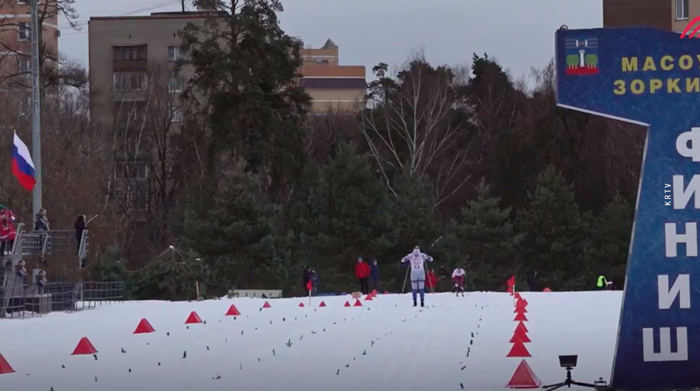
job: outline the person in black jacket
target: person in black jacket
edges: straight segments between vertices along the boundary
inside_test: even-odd
[[[77,250],[79,254],[79,252],[83,233],[86,228],[86,226],[85,215],[79,215],[76,221],[74,226],[77,243]]]
[[[312,268],[308,267],[306,267],[303,272],[302,278],[303,284],[303,290],[308,293],[307,285],[308,283],[311,279],[311,272]]]
[[[530,289],[530,291],[541,291],[541,289],[539,285],[538,276],[538,271],[534,271],[528,275],[527,280],[528,285]]]

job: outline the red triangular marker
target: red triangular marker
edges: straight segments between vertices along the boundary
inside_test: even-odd
[[[529,352],[525,346],[523,342],[518,340],[514,342],[513,346],[510,351],[506,357],[531,357],[530,353]]]
[[[359,299],[356,299],[356,301],[354,305],[356,307],[361,307],[362,305],[362,304]]]
[[[347,300],[346,303],[345,302],[344,307],[350,307],[351,306]]]
[[[507,387],[515,389],[535,389],[541,387],[541,382],[538,378],[534,373],[526,361],[522,360],[513,375]]]
[[[325,302],[322,301],[319,305],[319,307],[326,307],[326,306]]]
[[[384,294],[388,294],[388,291],[385,291]]]
[[[143,318],[139,323],[133,334],[140,334],[151,333],[155,332],[155,330],[151,324],[149,323],[147,319]]]
[[[235,305],[232,304],[225,315],[228,316],[240,316],[241,314]]]
[[[85,355],[94,354],[98,352],[91,342],[89,340],[87,337],[82,337],[72,354],[73,355]]]
[[[7,374],[14,373],[15,371],[10,365],[1,353],[0,356],[0,375],[3,374]]]
[[[512,296],[513,290],[512,292],[512,287],[508,286],[510,287],[508,287],[506,292],[511,294]]]
[[[519,312],[516,314],[516,318],[515,316],[514,321],[526,321],[528,320],[524,313]]]
[[[521,296],[519,292],[516,292],[514,296],[515,296],[516,299],[521,299]]]
[[[299,307],[304,307],[304,304],[303,303],[299,303]]]
[[[269,302],[266,301],[262,307],[263,308],[271,308],[271,304],[270,306]]]
[[[520,329],[516,328],[516,329],[510,341],[511,343],[515,343],[516,341],[520,341],[524,343],[530,343],[531,341],[525,332]]]
[[[517,313],[522,313],[524,314],[528,312],[525,307],[515,307],[514,312],[514,313],[519,314]]]
[[[530,332],[522,321],[517,325],[516,330],[520,330],[525,333]]]
[[[365,301],[372,301],[372,297],[371,294],[369,294],[365,297]]]
[[[192,311],[185,323],[186,324],[196,324],[203,323],[201,319],[198,314],[194,311]]]
[[[375,288],[371,293],[372,296],[376,296],[378,292],[377,291]]]

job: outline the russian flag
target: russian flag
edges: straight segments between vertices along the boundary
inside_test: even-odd
[[[12,172],[19,182],[22,187],[29,191],[32,191],[36,183],[36,181],[34,177],[35,173],[34,165],[31,156],[27,147],[15,132],[13,143],[12,166]]]

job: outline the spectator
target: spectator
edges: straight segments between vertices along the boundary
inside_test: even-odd
[[[451,280],[451,275],[448,271],[444,265],[441,265],[439,271],[440,269],[440,275],[438,279],[438,287],[439,285],[441,291],[450,291],[451,283],[450,278]]]
[[[50,230],[49,221],[47,217],[47,213],[45,209],[42,208],[36,216],[34,231],[48,231]]]
[[[372,283],[372,289],[375,290],[379,290],[378,285],[378,263],[376,259],[372,259],[372,261],[370,265],[370,279]]]
[[[87,226],[86,225],[85,215],[80,214],[82,215],[79,215],[76,221],[74,226],[77,243],[77,250],[79,254],[80,250],[80,249],[82,238],[83,233]]]
[[[25,296],[25,287],[27,272],[25,266],[25,261],[21,260],[16,267],[11,297],[10,304],[7,309],[8,313],[23,311],[24,310]]]
[[[436,276],[432,270],[429,270],[427,274],[427,281],[428,285],[432,292],[435,292],[436,286],[438,280]]]
[[[537,292],[541,291],[540,285],[538,281],[538,271],[534,271],[528,275],[527,280],[528,285],[530,289],[530,291],[534,291]]]
[[[305,267],[302,274],[302,278],[303,290],[308,292],[307,285],[310,280],[311,267]]]
[[[10,237],[12,230],[11,224],[10,224],[6,215],[2,214],[0,217],[0,258],[4,258],[6,252],[11,253],[12,244],[10,244]]]
[[[40,270],[37,276],[36,281],[36,293],[40,295],[44,295],[44,288],[48,283],[46,277],[46,273],[44,270]]]
[[[319,282],[319,277],[314,268],[310,269],[310,279],[312,286],[311,296],[316,296],[317,294]]]
[[[7,218],[10,223],[15,222],[16,218],[13,212],[9,209],[4,206],[5,205],[0,204],[0,218],[4,217],[3,216]]]
[[[362,294],[369,294],[368,287],[368,279],[370,275],[371,271],[369,266],[364,261],[362,257],[358,257],[357,263],[355,266],[355,274],[359,281],[361,289]]]

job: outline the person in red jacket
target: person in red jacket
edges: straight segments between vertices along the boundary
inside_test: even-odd
[[[369,292],[368,283],[368,279],[370,275],[371,270],[368,264],[364,261],[362,257],[358,257],[357,263],[355,266],[355,275],[359,280],[362,294],[368,294]]]
[[[5,214],[0,219],[0,258],[4,258],[6,252],[10,253],[12,246],[10,241],[10,237],[12,232],[12,225],[10,224]]]
[[[435,287],[436,289],[438,279],[437,278],[433,271],[434,270],[429,270],[427,274],[427,284],[429,288],[430,288],[432,292],[435,292]]]

